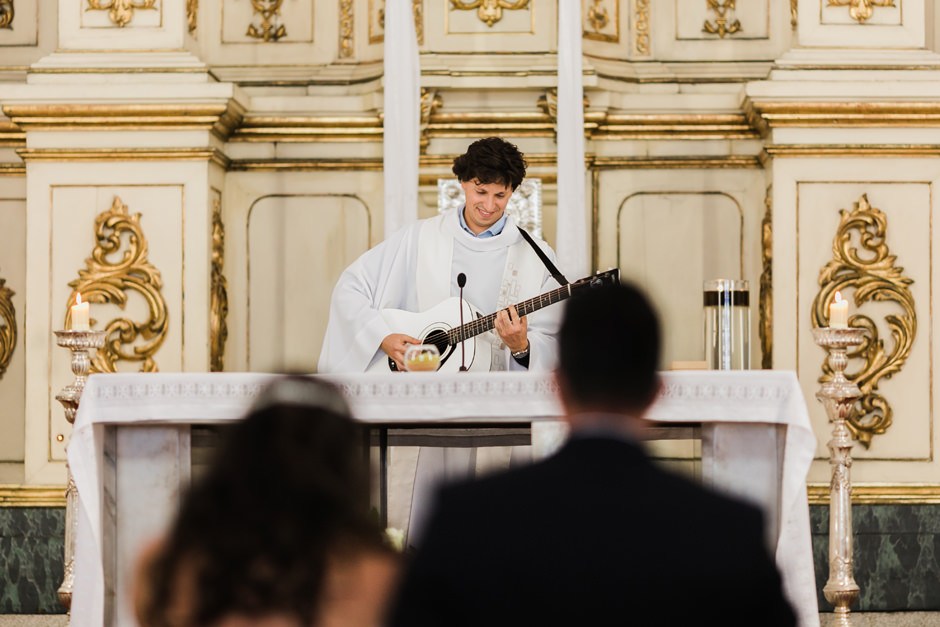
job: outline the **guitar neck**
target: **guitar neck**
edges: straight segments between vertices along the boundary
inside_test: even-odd
[[[474,320],[452,329],[446,334],[451,345],[467,340],[480,334],[493,329],[495,325],[495,320],[498,312],[496,312]],[[542,308],[566,300],[571,294],[571,285],[569,284],[514,305],[521,317],[535,312]]]

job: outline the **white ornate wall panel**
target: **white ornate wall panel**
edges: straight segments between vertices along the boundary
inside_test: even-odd
[[[245,262],[248,281],[248,371],[282,371],[315,372],[328,317],[332,288],[345,267],[368,249],[370,237],[370,212],[364,202],[354,195],[274,195],[260,198],[252,205],[248,217],[248,248]]]
[[[740,61],[773,60],[788,48],[791,37],[790,13],[787,3],[776,0],[759,0],[731,3],[724,1],[717,2],[718,10],[707,0],[668,0],[652,3],[652,38],[655,57],[660,60],[711,61]]]
[[[141,214],[140,228],[146,238],[147,260],[161,275],[160,300],[167,322],[162,342],[152,356],[160,371],[208,370],[210,226],[208,184],[210,169],[206,162],[139,161],[102,164],[91,162],[41,162],[29,164],[27,233],[31,233],[27,250],[27,283],[32,286],[30,308],[26,313],[26,328],[44,330],[27,335],[25,346],[32,368],[48,371],[49,377],[32,377],[27,381],[26,396],[27,429],[25,466],[27,483],[58,483],[64,478],[62,463],[70,429],[54,395],[72,380],[68,351],[56,346],[51,330],[63,327],[72,288],[68,284],[78,278],[95,246],[95,217],[111,208],[116,196],[126,205],[128,215]],[[99,321],[95,329],[118,317],[140,323],[147,321],[151,310],[137,290],[127,290],[126,309],[105,303],[91,305],[91,317]],[[124,232],[118,253],[106,256],[110,264],[118,261],[131,244]],[[127,364],[118,361],[116,369],[139,369],[141,362]]]
[[[266,5],[277,8],[277,14],[265,14],[254,10],[251,0],[216,1],[201,4],[198,37],[202,58],[212,66],[220,77],[226,80],[242,80],[254,83],[305,81],[360,82],[365,77],[375,78],[381,75],[382,43],[378,26],[378,12],[383,6],[376,6],[377,0],[286,0]],[[344,109],[330,109],[335,113]]]
[[[157,50],[179,50],[185,47],[188,32],[186,14],[186,0],[156,0],[144,3],[134,3],[145,8],[131,9],[129,13],[116,14],[107,8],[112,6],[112,2],[99,2],[95,5],[92,0],[59,0],[58,50],[99,50],[103,51],[124,50],[152,51]]]
[[[56,0],[3,0],[0,4],[0,39],[0,70],[7,68],[23,68],[54,48],[56,39],[56,26],[57,4]]]
[[[557,43],[557,16],[555,3],[530,1],[522,9],[505,9],[501,11],[501,18],[489,25],[480,17],[478,9],[466,10],[455,9],[451,2],[425,2],[425,51],[435,53],[492,53],[546,52],[555,50]],[[461,4],[470,5],[470,2],[461,1]]]
[[[799,0],[799,41],[801,45],[834,48],[867,48],[916,49],[923,48],[925,44],[926,21],[925,0],[894,0],[890,2],[851,2],[847,0]]]
[[[381,214],[383,191],[381,172],[346,171],[269,172],[248,172],[228,174],[223,193],[223,213],[226,225],[227,273],[229,304],[226,370],[289,371],[314,372],[322,343],[333,285],[344,268],[363,252],[382,239]]]
[[[51,310],[47,328],[62,329],[72,289],[68,284],[79,277],[79,271],[86,268],[86,261],[97,244],[94,227],[96,216],[110,210],[116,196],[125,204],[129,215],[141,214],[140,226],[148,245],[147,261],[159,271],[164,286],[160,291],[166,307],[167,323],[165,340],[153,358],[160,371],[174,372],[185,370],[182,351],[183,339],[183,275],[186,235],[184,231],[183,186],[162,184],[122,186],[100,185],[53,186],[51,192],[50,300]],[[92,303],[90,316],[98,321],[94,328],[102,329],[109,320],[123,318],[136,322],[147,321],[151,314],[142,292],[127,289],[127,306]],[[50,344],[51,383],[49,392],[51,398],[72,380],[69,351],[57,346]],[[57,403],[50,406],[50,431],[53,437],[52,456],[54,460],[64,460],[64,441],[59,441],[58,436],[67,437],[71,429]],[[130,247],[125,233],[120,247],[108,260],[116,263]],[[141,363],[118,361],[117,371],[137,371]],[[143,344],[141,337],[136,343]]]
[[[664,336],[663,364],[667,366],[672,362],[704,360],[702,320],[702,285],[705,280],[720,278],[736,279],[743,278],[743,261],[742,250],[744,209],[734,197],[723,192],[682,192],[660,191],[635,193],[625,198],[619,207],[616,226],[618,246],[616,267],[620,267],[623,277],[645,286],[655,301],[666,305],[662,312],[664,326],[671,331]]]
[[[257,11],[249,0],[237,0],[219,3],[218,8],[221,12],[221,44],[294,43],[314,43],[315,22],[320,18],[315,14],[317,2],[313,0],[289,0],[279,3],[267,3],[278,7],[275,15]],[[324,4],[330,0],[318,0]]]
[[[853,480],[860,483],[937,482],[940,478],[940,464],[935,460],[938,434],[934,426],[936,390],[936,337],[932,332],[937,288],[933,265],[935,200],[940,171],[935,161],[927,159],[877,159],[845,158],[837,160],[805,159],[779,159],[774,166],[774,367],[797,370],[806,397],[811,400],[818,390],[824,354],[811,340],[811,306],[819,290],[820,271],[833,257],[833,241],[840,223],[839,209],[851,211],[864,193],[870,205],[884,213],[887,222],[885,242],[896,266],[913,282],[908,287],[914,304],[916,335],[899,372],[879,380],[877,389],[893,410],[892,422],[885,433],[873,436],[870,448],[857,445],[853,450]],[[893,353],[897,339],[887,325],[886,316],[904,314],[898,303],[889,300],[856,305],[850,293],[850,315],[861,314],[873,319],[887,354]],[[825,444],[831,431],[821,405],[810,401],[809,408],[819,442],[817,457],[809,481],[826,482],[829,474]],[[874,258],[853,232],[852,240],[863,262]],[[852,359],[847,372],[857,372],[864,365],[860,359]]]
[[[637,282],[651,293],[670,332],[665,336],[663,366],[668,368],[671,361],[704,360],[702,305],[702,280],[714,278],[742,278],[751,281],[751,360],[754,365],[761,363],[757,329],[758,280],[760,273],[760,222],[764,212],[763,173],[758,170],[644,170],[605,170],[600,173],[596,190],[598,211],[595,227],[599,268],[620,267],[624,278]]]
[[[21,483],[23,478],[25,418],[24,396],[26,364],[23,347],[26,294],[26,209],[25,190],[21,180],[16,180],[0,178],[0,286],[0,300],[12,305],[15,317],[16,341],[11,350],[4,340],[0,342],[0,370],[5,370],[0,378],[0,463],[0,484]],[[0,319],[0,325],[15,324],[4,315]],[[1,303],[0,312],[7,313]]]

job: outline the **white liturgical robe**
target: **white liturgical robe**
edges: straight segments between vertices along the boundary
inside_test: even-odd
[[[462,229],[455,210],[404,228],[362,255],[343,272],[333,292],[328,324],[319,361],[319,373],[345,373],[364,372],[375,360],[386,359],[379,347],[385,336],[403,330],[390,328],[380,313],[382,309],[398,309],[414,312],[425,311],[448,297],[458,295],[457,276],[463,272],[467,278],[463,298],[486,315],[498,309],[539,295],[559,287],[530,245],[522,238],[514,221],[509,216],[502,231],[494,237],[477,239]],[[556,356],[555,335],[560,320],[561,306],[549,306],[527,316],[530,348],[530,370],[548,370],[554,366]],[[521,369],[492,331],[485,335],[497,346],[491,369]],[[543,242],[536,240],[548,257],[554,261],[554,252]]]

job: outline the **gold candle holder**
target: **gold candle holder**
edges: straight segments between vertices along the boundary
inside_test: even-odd
[[[90,367],[91,361],[87,349],[98,349],[104,346],[107,331],[99,330],[63,330],[55,332],[57,344],[71,350],[71,369],[76,378],[55,397],[64,406],[67,422],[73,424]],[[64,575],[62,583],[57,591],[58,600],[66,609],[70,610],[74,580],[74,545],[77,520],[78,494],[71,472],[66,462],[67,474],[65,536],[64,549]]]
[[[853,576],[853,540],[851,506],[851,450],[854,443],[847,422],[855,410],[855,402],[861,395],[858,385],[845,378],[844,372],[848,363],[847,348],[860,345],[864,340],[864,330],[856,328],[838,328],[825,327],[813,329],[814,342],[828,350],[828,363],[833,373],[832,378],[822,384],[816,397],[825,407],[829,421],[833,426],[832,438],[828,443],[831,471],[829,525],[829,577],[823,589],[825,598],[833,605],[837,620],[832,624],[846,627],[851,625],[849,615],[851,606],[858,600],[860,590]]]

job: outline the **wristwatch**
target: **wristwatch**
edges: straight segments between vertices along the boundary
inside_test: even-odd
[[[524,358],[528,356],[530,348],[528,341],[526,346],[523,350],[519,351],[511,351],[511,355],[514,359],[519,360]]]

